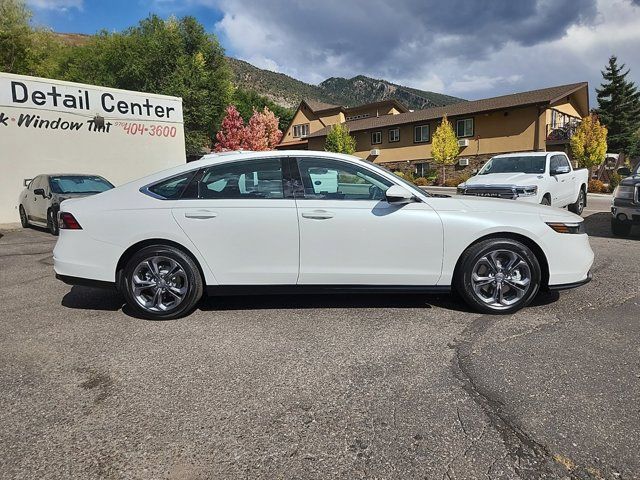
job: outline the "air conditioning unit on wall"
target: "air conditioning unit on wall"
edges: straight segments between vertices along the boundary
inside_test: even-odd
[[[375,149],[371,149],[370,154],[372,156],[379,156],[380,154],[380,149],[374,148]]]
[[[467,158],[460,158],[458,162],[459,165],[462,166],[468,166],[469,164],[469,159]]]
[[[467,139],[459,139],[458,142],[459,147],[465,147],[469,146],[469,140]]]

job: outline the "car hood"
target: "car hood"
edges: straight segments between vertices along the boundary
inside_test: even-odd
[[[546,221],[582,222],[583,218],[566,210],[534,203],[520,202],[515,200],[468,196],[457,196],[455,198],[459,203],[462,210],[477,212],[498,212],[528,214],[538,215]]]
[[[488,184],[493,185],[515,185],[522,186],[535,185],[539,180],[543,178],[543,175],[539,174],[515,173],[492,173],[494,174],[478,175],[474,176],[468,179],[465,183],[467,186]]]

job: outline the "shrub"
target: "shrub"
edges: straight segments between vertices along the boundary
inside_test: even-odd
[[[430,183],[427,178],[423,177],[417,177],[414,181],[414,183],[418,186],[426,186]]]
[[[612,191],[617,187],[622,179],[621,175],[617,173],[612,173],[609,186]]]
[[[457,187],[459,184],[464,182],[469,179],[471,175],[467,173],[463,173],[453,178],[446,178],[445,183],[444,181],[443,186],[448,187]]]
[[[590,180],[588,186],[588,192],[593,193],[608,193],[608,189],[607,187],[602,181],[598,180]]]
[[[401,178],[405,178],[405,174],[401,171],[394,171],[393,174]]]

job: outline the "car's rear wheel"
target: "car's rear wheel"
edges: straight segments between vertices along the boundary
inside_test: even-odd
[[[132,256],[127,262],[120,279],[120,288],[126,299],[129,306],[139,315],[145,318],[163,320],[178,318],[191,312],[203,295],[203,281],[199,269],[191,257],[179,249],[171,246],[162,245],[146,246]]]
[[[50,209],[47,214],[47,227],[52,235],[58,236],[59,232],[59,227],[57,215],[55,211],[51,209]]]
[[[615,218],[611,218],[611,228],[613,235],[618,236],[629,236],[632,227],[630,223],[620,221]]]
[[[581,188],[577,199],[575,203],[568,205],[568,210],[578,215],[582,215],[586,202],[586,192]]]
[[[23,228],[27,228],[29,225],[28,217],[24,208],[21,204],[19,207],[19,213],[20,217],[21,225]]]
[[[524,244],[516,240],[505,238],[496,238],[483,241],[469,247],[461,257],[456,273],[455,284],[456,289],[468,305],[480,312],[494,314],[506,314],[515,312],[530,303],[539,290],[542,277],[540,265],[534,253]]]

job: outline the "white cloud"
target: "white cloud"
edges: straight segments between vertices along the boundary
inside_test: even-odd
[[[79,10],[83,9],[84,0],[28,0],[27,3],[32,7],[36,9],[45,10],[54,10],[65,11],[74,8]]]
[[[586,80],[593,86],[600,82],[600,73],[610,54],[615,53],[638,74],[640,68],[640,9],[629,0],[541,0],[526,2],[506,0],[473,1],[449,0],[445,3],[434,0],[374,0],[344,3],[338,0],[318,2],[271,0],[188,0],[214,7],[224,14],[215,29],[230,52],[247,61],[315,83],[331,76],[349,77],[362,74],[406,85],[465,97],[469,99]]]

